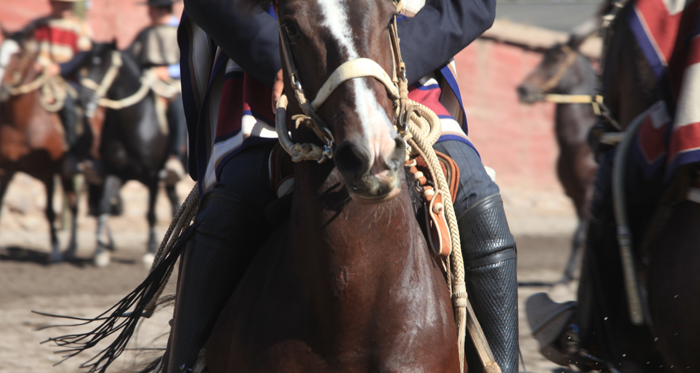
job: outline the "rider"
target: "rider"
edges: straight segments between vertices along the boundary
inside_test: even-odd
[[[200,206],[195,222],[196,230],[189,240],[181,259],[174,319],[166,361],[166,373],[182,372],[192,368],[224,305],[255,255],[269,235],[269,226],[264,213],[266,206],[278,197],[270,187],[268,157],[276,139],[269,101],[270,87],[278,97],[282,88],[278,27],[273,12],[247,12],[239,0],[185,0],[185,14],[182,19],[178,36],[182,52],[183,96],[189,135],[189,171],[200,187]],[[467,140],[451,136],[435,145],[435,149],[452,157],[460,167],[460,187],[455,205],[459,223],[469,297],[502,370],[510,373],[518,371],[518,317],[515,243],[509,231],[498,187],[487,174],[477,152]],[[398,27],[403,58],[407,65],[409,84],[430,84],[434,87],[450,73],[443,68],[456,54],[490,27],[495,15],[495,0],[437,0],[412,8],[413,2],[404,0],[404,10],[417,12],[415,16],[402,20]],[[467,358],[478,360],[473,346],[468,346]],[[472,372],[481,370],[479,363],[470,365]],[[466,125],[464,117],[452,116]],[[455,119],[449,119],[461,131]]]
[[[168,84],[180,86],[180,53],[177,43],[177,28],[180,20],[173,13],[174,0],[148,0],[147,2],[150,25],[139,33],[129,48],[130,52],[143,69],[152,69],[160,80]],[[185,173],[183,166],[186,157],[185,140],[186,124],[181,95],[180,93],[169,99],[166,116],[170,132],[169,157],[165,164],[166,178],[176,181],[184,177]]]
[[[36,70],[43,70],[49,77],[60,76],[72,87],[75,92],[79,92],[79,84],[75,75],[92,48],[91,30],[88,24],[73,13],[73,4],[82,0],[49,0],[51,14],[33,21],[25,28],[24,32],[33,35],[32,41],[28,44],[28,48],[36,50],[38,54],[35,66]],[[65,137],[69,150],[76,144],[78,135],[79,115],[77,111],[77,98],[70,94],[66,94],[65,101],[59,114],[65,130]]]

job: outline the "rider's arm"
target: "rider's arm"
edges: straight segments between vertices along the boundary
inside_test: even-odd
[[[428,0],[425,5],[414,17],[405,19],[399,23],[398,30],[401,41],[401,48],[402,56],[406,64],[409,83],[414,83],[424,76],[442,67],[454,56],[484,32],[492,26],[495,16],[496,0]]]
[[[60,76],[64,78],[71,75],[75,73],[89,55],[89,51],[84,51],[76,54],[70,61],[60,64],[59,63],[60,72]]]
[[[211,37],[223,50],[226,54],[247,72],[266,85],[272,87],[274,77],[281,67],[279,51],[279,44],[277,23],[273,17],[265,12],[257,11],[250,13],[246,12],[241,0],[185,0],[185,9],[188,16]]]

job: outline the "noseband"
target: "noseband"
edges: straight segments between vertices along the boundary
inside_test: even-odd
[[[394,103],[393,107],[395,111],[395,125],[400,132],[405,131],[406,110],[406,102],[408,91],[405,65],[401,58],[397,28],[397,18],[395,14],[389,28],[389,34],[392,50],[392,57],[394,64],[394,74],[393,78],[376,62],[368,58],[359,58],[348,61],[342,64],[332,73],[319,90],[314,100],[310,102],[306,97],[296,68],[293,61],[287,35],[281,24],[279,28],[283,59],[288,69],[288,76],[294,90],[296,99],[304,114],[296,115],[292,118],[297,128],[303,123],[315,133],[324,143],[323,148],[311,143],[299,144],[293,143],[288,133],[286,125],[286,109],[288,101],[285,95],[281,96],[276,105],[277,109],[276,130],[281,145],[291,156],[293,161],[316,160],[319,164],[333,158],[333,152],[335,145],[335,139],[327,124],[316,112],[336,89],[346,81],[357,78],[372,77],[384,85],[390,97]],[[402,7],[401,1],[395,1],[398,13]]]

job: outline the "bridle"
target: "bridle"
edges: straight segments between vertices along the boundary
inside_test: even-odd
[[[326,122],[318,116],[317,111],[334,91],[345,82],[352,79],[366,77],[373,77],[384,85],[390,98],[392,99],[395,112],[395,126],[399,133],[405,132],[407,118],[406,113],[408,89],[405,65],[401,58],[399,39],[397,31],[397,14],[401,11],[402,7],[400,0],[394,0],[397,10],[389,27],[389,34],[392,50],[392,57],[394,65],[393,77],[389,76],[385,70],[376,62],[368,58],[359,58],[348,61],[340,65],[322,85],[313,101],[308,100],[304,92],[301,81],[293,60],[287,34],[280,21],[279,28],[281,48],[284,62],[287,66],[288,76],[294,90],[296,99],[303,113],[292,117],[296,127],[303,123],[315,133],[325,144],[322,148],[312,143],[299,144],[293,143],[287,131],[286,122],[286,115],[280,115],[279,110],[283,109],[285,113],[288,100],[284,94],[276,104],[278,112],[276,128],[281,146],[291,155],[293,161],[316,160],[319,164],[333,158],[333,153],[335,146],[335,139]]]
[[[389,26],[389,36],[391,44],[394,70],[392,78],[377,62],[367,58],[357,58],[341,64],[324,83],[312,102],[306,98],[298,72],[293,62],[287,34],[278,17],[282,56],[287,68],[288,77],[294,91],[296,99],[303,113],[292,117],[297,127],[303,123],[315,133],[324,143],[323,147],[310,143],[298,144],[291,140],[286,123],[287,96],[283,94],[276,103],[276,130],[281,147],[289,154],[294,162],[314,160],[320,163],[333,158],[335,139],[327,124],[318,116],[317,111],[335,89],[348,80],[357,78],[372,77],[384,85],[390,98],[393,102],[395,130],[404,138],[410,150],[407,154],[416,153],[422,155],[426,160],[437,187],[436,196],[440,196],[442,202],[431,205],[431,211],[437,214],[444,214],[450,234],[450,248],[443,255],[445,269],[448,273],[446,277],[454,309],[460,365],[460,371],[464,371],[464,349],[467,330],[474,343],[479,357],[486,371],[500,372],[500,370],[467,297],[464,275],[464,267],[458,227],[449,189],[433,147],[441,132],[441,123],[439,117],[428,108],[408,98],[408,84],[405,64],[401,57],[397,25],[397,16],[402,10],[401,0],[393,0],[397,10]]]

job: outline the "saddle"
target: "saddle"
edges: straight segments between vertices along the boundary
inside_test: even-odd
[[[421,194],[423,207],[419,211],[416,216],[424,230],[423,232],[430,248],[434,253],[444,256],[450,255],[451,247],[450,235],[443,207],[443,192],[436,192],[435,183],[432,179],[427,162],[422,156],[416,156],[405,162],[405,166],[413,177],[413,180],[407,180],[409,187],[415,186],[415,191]],[[273,209],[289,206],[294,183],[293,163],[289,154],[277,143],[272,150],[270,156],[270,187],[284,203],[278,201]],[[444,175],[448,183],[452,202],[455,201],[459,185],[459,170],[453,159],[446,155],[436,151]],[[278,222],[279,214],[267,213],[269,220]]]

